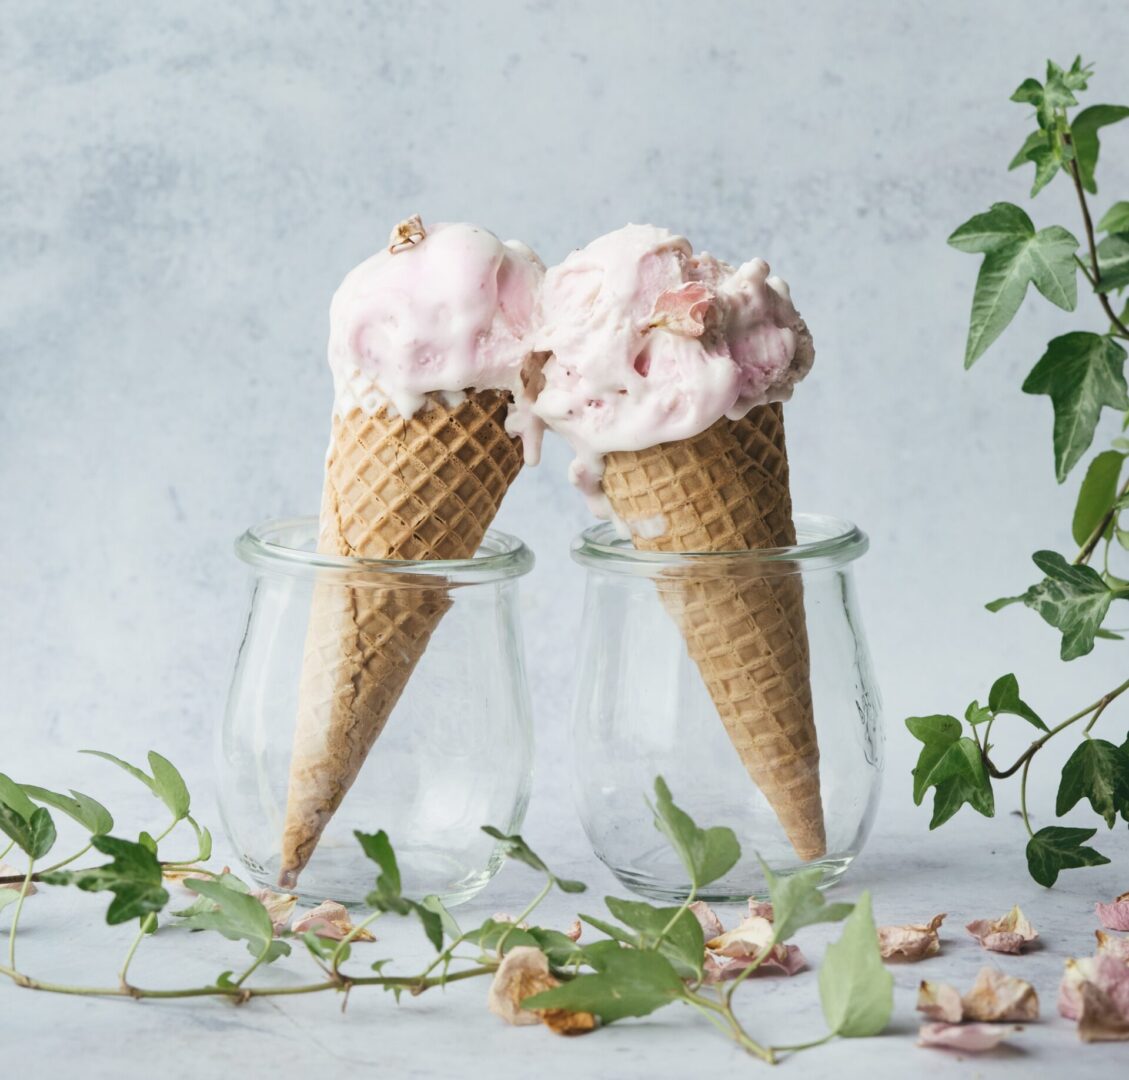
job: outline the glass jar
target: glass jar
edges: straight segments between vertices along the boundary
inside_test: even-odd
[[[529,798],[532,761],[532,729],[518,613],[518,582],[533,566],[533,555],[518,538],[490,530],[475,558],[457,561],[399,561],[344,558],[315,553],[316,518],[265,523],[247,531],[236,543],[236,553],[252,570],[250,607],[216,748],[218,800],[225,830],[242,864],[260,886],[278,889],[293,736],[299,709],[299,690],[313,593],[357,605],[393,595],[399,610],[427,609],[437,620],[420,658],[339,808],[331,816],[292,891],[307,899],[359,903],[373,887],[377,869],[362,852],[353,832],[386,830],[398,858],[405,895],[417,898],[433,893],[454,905],[480,892],[502,863],[502,851],[480,827],[491,824],[507,833],[519,830]]]
[[[822,869],[824,885],[836,881],[859,852],[871,827],[879,796],[884,744],[880,700],[860,619],[851,564],[869,548],[866,536],[850,523],[821,515],[796,515],[798,543],[793,547],[729,553],[673,554],[638,551],[607,522],[588,529],[573,543],[572,557],[588,571],[573,718],[576,791],[580,816],[596,854],[629,889],[657,900],[681,901],[691,885],[675,854],[655,828],[648,806],[656,776],[664,777],[676,802],[701,826],[725,825],[734,829],[743,851],[739,863],[721,880],[698,892],[704,900],[737,901],[766,892],[757,856],[782,875],[813,865]],[[818,791],[826,840],[825,853],[806,862],[797,855],[768,799],[751,777],[749,747],[739,753],[681,631],[678,601],[698,589],[698,599],[722,596],[727,583],[745,596],[767,589],[790,589],[799,598],[810,656],[811,705],[804,708],[818,747]],[[753,651],[729,651],[752,673]]]

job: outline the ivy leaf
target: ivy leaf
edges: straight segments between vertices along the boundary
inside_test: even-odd
[[[655,826],[669,841],[683,863],[695,888],[700,888],[720,878],[736,864],[740,857],[740,848],[735,833],[728,827],[699,828],[688,815],[674,803],[668,786],[661,776],[655,779],[656,804],[652,807]]]
[[[774,943],[786,943],[800,928],[818,923],[837,922],[850,915],[854,905],[847,903],[828,904],[818,885],[824,874],[816,867],[781,877],[777,875],[758,857],[767,885],[773,910]]]
[[[1072,536],[1079,546],[1084,544],[1114,504],[1117,494],[1118,482],[1126,455],[1114,450],[1099,453],[1091,462],[1080,489],[1072,524]]]
[[[447,937],[453,940],[461,936],[461,930],[458,923],[437,894],[428,894],[420,901],[421,906],[437,915],[443,930]]]
[[[621,927],[598,917],[580,913],[579,917],[581,921],[589,925],[617,942],[634,947],[637,940],[636,936],[627,932]]]
[[[915,805],[920,805],[931,784],[930,778],[933,772],[951,746],[959,739],[962,728],[959,720],[949,715],[934,715],[923,717],[909,717],[905,722],[908,729],[914,737],[925,744],[913,771],[914,785],[913,796]]]
[[[266,908],[259,900],[245,892],[230,888],[219,881],[203,879],[189,879],[184,883],[189,890],[211,901],[212,909],[198,912],[188,920],[192,928],[217,931],[230,940],[242,940],[247,943],[248,951],[255,957],[263,956],[269,962],[281,955],[290,955],[289,945],[284,942],[275,942],[271,918]]]
[[[523,929],[508,921],[497,921],[491,918],[484,921],[481,926],[466,933],[465,941],[477,945],[485,951],[496,951],[505,937],[504,951],[507,952],[518,946],[527,946],[538,947],[538,942],[530,930]]]
[[[1048,888],[1054,885],[1060,872],[1065,869],[1106,864],[1111,861],[1092,848],[1082,845],[1096,834],[1096,829],[1087,829],[1050,826],[1039,830],[1027,843],[1026,854],[1030,875],[1038,883]]]
[[[1120,232],[1109,235],[1098,244],[1097,251],[1100,274],[1100,281],[1096,289],[1100,294],[1119,290],[1129,284],[1129,232]]]
[[[50,884],[73,884],[83,891],[112,891],[115,899],[109,905],[106,918],[107,924],[116,925],[164,908],[170,898],[162,883],[162,869],[155,855],[139,843],[104,835],[95,835],[90,839],[93,847],[113,860],[104,866],[77,871],[54,871],[43,879]]]
[[[556,930],[537,927],[531,927],[528,932],[535,944],[548,958],[551,965],[560,969],[583,959],[583,948],[566,935]],[[704,958],[704,945],[699,962],[699,970]]]
[[[993,715],[991,709],[980,705],[978,701],[974,700],[966,709],[965,714],[965,719],[968,724],[973,727],[991,720]]]
[[[1050,395],[1054,409],[1054,445],[1057,477],[1060,484],[1090,445],[1103,406],[1129,410],[1129,396],[1123,371],[1126,353],[1113,339],[1089,332],[1073,332],[1053,339],[1022,385],[1024,393]]]
[[[1010,100],[1014,102],[1030,104],[1037,106],[1042,104],[1044,97],[1043,85],[1036,78],[1026,78],[1012,94]]]
[[[111,813],[94,798],[72,789],[69,796],[54,792],[38,786],[24,784],[23,789],[34,800],[54,807],[70,817],[85,828],[93,835],[104,835],[112,830],[114,822]]]
[[[644,902],[623,900],[606,896],[605,901],[610,912],[625,925],[639,932],[637,947],[643,949],[657,948],[684,976],[701,977],[704,961],[704,941],[701,926],[691,912],[677,908],[658,908]]]
[[[165,803],[177,822],[188,815],[190,808],[190,796],[186,785],[179,771],[166,759],[154,751],[149,751],[148,760],[153,775],[147,774],[139,768],[107,752],[94,750],[82,750],[81,752],[107,760],[128,773],[148,788],[153,795]]]
[[[993,714],[1005,714],[1019,716],[1044,732],[1048,730],[1044,722],[1020,697],[1018,682],[1015,674],[1007,674],[996,680],[989,693],[989,708]]]
[[[1085,565],[1071,565],[1058,553],[1040,550],[1033,555],[1033,561],[1047,576],[1039,583],[1030,587],[1023,597],[1024,603],[1041,615],[1044,620],[1062,632],[1061,657],[1065,662],[1087,654],[1093,649],[1095,635],[1105,617],[1114,593],[1095,570]]]
[[[1087,192],[1094,194],[1098,191],[1094,176],[1100,150],[1098,132],[1100,128],[1119,122],[1129,116],[1129,106],[1093,105],[1076,114],[1071,124],[1071,131],[1081,183]]]
[[[0,805],[5,806],[26,822],[30,820],[35,808],[24,787],[13,780],[5,774],[0,773]]]
[[[1061,153],[1056,153],[1056,145],[1045,130],[1041,129],[1030,134],[1019,151],[1008,166],[1010,171],[1028,162],[1034,163],[1036,170],[1030,197],[1035,197],[1055,176],[1062,166]]]
[[[828,946],[818,977],[823,1012],[832,1032],[844,1038],[876,1036],[887,1027],[893,1008],[893,976],[883,967],[869,892],[864,892],[847,918],[840,940]]]
[[[1120,811],[1129,804],[1129,758],[1119,746],[1102,739],[1084,738],[1063,767],[1056,802],[1056,815],[1061,817],[1074,807],[1081,799],[1086,798],[1095,812],[1105,820],[1108,827],[1112,828]]]
[[[51,850],[56,839],[56,830],[50,814],[44,807],[33,807],[29,817],[25,818],[5,803],[0,803],[0,830],[6,834],[32,859],[40,859]]]
[[[1129,201],[1122,200],[1114,203],[1101,219],[1097,225],[1098,230],[1112,233],[1129,232]]]
[[[533,852],[520,835],[508,835],[493,826],[483,826],[481,830],[502,844],[506,856],[543,873],[564,893],[576,894],[586,891],[586,885],[578,881],[560,878],[551,872],[542,859]]]
[[[985,213],[977,215],[959,227],[948,239],[950,245],[964,252],[985,254],[974,293],[964,366],[970,367],[1002,333],[1017,312],[1031,283],[1051,302],[1068,311],[1075,309],[1077,298],[1076,267],[1074,256],[1079,244],[1075,237],[1061,226],[1052,226],[1036,232],[1030,219],[1022,209],[1010,203],[996,203]]]
[[[685,996],[682,979],[668,960],[657,952],[647,950],[625,949],[613,941],[601,941],[583,949],[586,960],[597,973],[581,975],[559,986],[523,1000],[522,1007],[528,1009],[561,1009],[574,1012],[584,1011],[594,1013],[605,1025],[629,1017],[642,1017]]]
[[[426,937],[439,952],[443,947],[443,920],[434,907],[405,898],[401,895],[401,877],[392,845],[385,831],[381,830],[375,834],[368,834],[358,831],[354,833],[367,857],[376,862],[380,868],[375,889],[366,896],[366,903],[375,910],[388,911],[404,916],[414,913],[419,919]]]

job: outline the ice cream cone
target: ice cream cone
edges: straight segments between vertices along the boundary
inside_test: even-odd
[[[802,584],[798,575],[741,576],[710,567],[697,575],[687,571],[660,583],[662,601],[679,626],[730,737],[748,773],[773,808],[798,857],[808,862],[827,853],[819,783],[819,753],[813,716]],[[696,436],[642,450],[607,453],[601,487],[616,514],[631,528],[636,548],[668,552],[725,552],[795,544],[781,405],[756,406],[742,421],[722,419]]]
[[[356,408],[335,418],[325,476],[318,551],[326,554],[377,559],[416,560],[470,558],[477,551],[505,493],[522,465],[521,444],[504,431],[509,395],[493,390],[468,392],[461,403],[450,407],[436,397],[407,420],[384,408],[372,414]],[[291,888],[310,858],[324,828],[345,797],[451,601],[445,589],[326,583],[315,587],[303,661],[282,846],[280,885]]]

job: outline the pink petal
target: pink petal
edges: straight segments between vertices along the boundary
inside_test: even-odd
[[[932,1023],[920,1028],[918,1045],[928,1047],[951,1049],[974,1053],[985,1052],[996,1048],[1006,1037],[1017,1029],[1011,1026],[1005,1026],[983,1023],[960,1024]]]
[[[1067,960],[1062,981],[1059,988],[1058,1007],[1060,1014],[1069,1019],[1081,1019],[1084,1005],[1084,990],[1088,985],[1096,988],[1109,1002],[1111,1008],[1129,1022],[1129,964],[1109,953],[1100,952],[1095,957]],[[1091,1013],[1096,1010],[1096,998]]]
[[[1120,899],[1107,904],[1099,903],[1095,904],[1095,911],[1101,924],[1107,929],[1118,931],[1129,931],[1129,899]]]
[[[754,917],[758,917],[766,919],[770,922],[774,920],[773,907],[769,901],[761,901],[751,897],[748,902],[748,915]]]
[[[293,933],[300,934],[311,931],[319,937],[329,940],[343,940],[353,929],[353,925],[346,909],[339,903],[328,900],[294,920],[290,928]],[[363,930],[350,940],[358,942],[368,942],[376,940],[367,930]]]
[[[0,861],[0,877],[14,877],[18,876],[22,877],[26,875],[26,870],[21,870],[7,863]],[[22,887],[22,882],[11,882],[4,884],[0,884],[0,888],[13,890],[18,893]],[[34,883],[30,883],[25,894],[27,896],[33,895],[38,891]]]
[[[1024,980],[1012,977],[992,968],[985,967],[980,970],[971,990],[962,998],[965,1019],[988,1022],[1015,1021],[1037,1020],[1039,1009],[1038,997],[1033,986]]]
[[[1091,982],[1082,982],[1080,989],[1080,1012],[1078,1020],[1078,1035],[1083,1042],[1107,1041],[1129,1041],[1129,1011],[1110,993]]]
[[[565,930],[565,936],[574,942],[580,939],[582,931],[582,925],[580,919],[575,919],[566,932]]]
[[[940,950],[938,929],[947,915],[941,914],[936,916],[927,924],[913,924],[901,926],[883,926],[878,929],[878,936],[881,955],[884,960],[901,960],[914,962],[936,955]]]
[[[1098,930],[1094,932],[1097,942],[1097,953],[1102,954],[1107,954],[1115,957],[1129,964],[1129,937],[1116,937]]]
[[[963,1018],[964,1009],[960,993],[953,985],[940,982],[921,981],[916,1008],[931,1020],[954,1024],[960,1023]]]
[[[1038,934],[1018,906],[1014,906],[1006,915],[994,920],[979,919],[967,924],[966,928],[987,950],[1008,953],[1019,953],[1029,943],[1037,938]]]
[[[709,905],[702,901],[694,901],[689,905],[689,909],[693,914],[701,927],[705,940],[719,937],[725,933],[724,926],[717,915]]]

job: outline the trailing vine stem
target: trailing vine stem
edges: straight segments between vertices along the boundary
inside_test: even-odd
[[[1095,714],[1087,728],[1087,732],[1108,705],[1129,690],[1129,678],[1125,681],[1090,705],[1069,717],[1033,742],[1009,768],[1000,770],[990,759],[987,749],[982,749],[981,756],[987,773],[995,779],[1004,779],[1013,775],[1027,764],[1044,745],[1057,734],[1090,715]]]
[[[1069,163],[1069,169],[1081,209],[1092,271],[1087,275],[1096,291],[1101,282],[1101,275],[1097,252],[1097,247],[1093,223],[1081,178],[1076,156],[1071,156]],[[1110,321],[1122,337],[1129,338],[1129,329],[1116,314],[1106,293],[1098,291],[1097,295],[1102,306]],[[1063,133],[1062,138],[1064,145],[1073,147],[1072,135],[1068,131]]]

